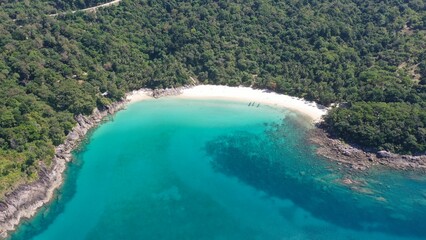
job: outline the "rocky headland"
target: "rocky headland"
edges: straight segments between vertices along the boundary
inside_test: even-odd
[[[375,166],[381,166],[398,170],[412,170],[426,172],[426,155],[419,155],[419,156],[395,154],[387,151],[374,151],[367,149],[363,149],[359,147],[350,145],[338,139],[333,138],[321,128],[313,128],[310,133],[309,140],[318,146],[317,150],[317,154],[331,160],[336,161],[340,164],[345,165],[351,169],[357,171],[363,171]]]

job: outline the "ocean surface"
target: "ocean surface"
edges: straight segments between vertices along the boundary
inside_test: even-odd
[[[162,98],[132,104],[93,131],[75,154],[75,159],[69,166],[64,184],[52,202],[41,210],[35,217],[22,223],[10,239],[73,239],[245,239],[411,239],[426,239],[426,175],[381,169],[353,174],[351,170],[315,155],[315,147],[305,139],[310,125],[300,116],[292,112],[262,105],[218,100],[188,100],[173,98]],[[352,185],[343,184],[350,178]]]

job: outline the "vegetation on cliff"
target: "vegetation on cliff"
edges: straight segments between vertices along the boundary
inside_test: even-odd
[[[40,160],[47,164],[53,155],[53,148],[61,142],[75,123],[73,116],[79,114],[89,114],[95,106],[100,108],[123,97],[124,92],[143,87],[158,88],[188,84],[191,76],[202,83],[255,86],[315,101],[323,104],[342,103],[347,107],[333,110],[325,121],[327,128],[338,137],[350,142],[373,148],[412,153],[424,152],[426,144],[426,120],[424,114],[426,105],[426,7],[422,0],[395,0],[377,1],[355,0],[297,0],[195,1],[123,0],[120,5],[100,9],[95,13],[79,13],[49,18],[48,14],[96,5],[105,1],[49,1],[45,0],[25,1],[6,0],[0,4],[0,192],[6,191],[18,183],[36,177]]]

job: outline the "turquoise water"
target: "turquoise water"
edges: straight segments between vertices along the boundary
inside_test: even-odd
[[[96,129],[79,151],[75,153],[75,160],[68,168],[65,183],[52,203],[42,209],[36,217],[23,223],[10,239],[360,239],[426,239],[426,178],[420,174],[374,169],[368,172],[354,174],[348,169],[318,157],[314,154],[315,148],[304,139],[308,125],[294,113],[265,106],[250,106],[246,103],[163,98],[133,104]],[[341,183],[346,177],[358,182],[350,186]]]

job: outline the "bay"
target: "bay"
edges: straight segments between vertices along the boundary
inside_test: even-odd
[[[40,211],[35,217],[22,223],[10,239],[424,239],[426,235],[426,178],[417,173],[406,173],[376,168],[363,173],[349,174],[350,170],[315,155],[315,146],[307,141],[306,133],[312,126],[302,117],[292,112],[263,105],[219,100],[190,100],[171,97],[134,103],[95,130],[75,154],[75,159],[68,168],[65,182],[54,200]],[[341,182],[349,178],[357,183],[349,186]]]

